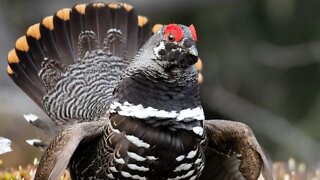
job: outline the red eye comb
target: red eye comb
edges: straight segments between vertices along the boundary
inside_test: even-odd
[[[193,24],[192,23],[189,27],[190,30],[192,34],[193,38],[195,42],[197,41],[197,37],[196,30]]]
[[[167,37],[171,34],[175,37],[175,41],[178,42],[182,40],[183,36],[183,32],[180,26],[176,24],[170,24],[168,25],[167,25],[164,32],[165,32],[165,36]]]

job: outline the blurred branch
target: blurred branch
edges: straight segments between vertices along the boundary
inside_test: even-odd
[[[314,41],[297,45],[285,46],[277,46],[270,44],[266,43],[262,43],[257,45],[251,49],[251,53],[253,58],[264,65],[270,66],[276,68],[284,69],[288,69],[294,67],[301,66],[316,62],[320,62],[320,41]]]
[[[274,142],[281,144],[286,151],[291,152],[303,159],[307,162],[313,164],[318,164],[320,159],[318,155],[320,151],[320,145],[316,141],[300,130],[293,126],[284,118],[276,115],[260,107],[255,105],[244,99],[228,91],[220,86],[216,86],[212,89],[204,89],[205,94],[209,94],[209,97],[202,100],[209,106],[209,107],[222,114],[229,117],[233,120],[240,121],[248,124],[255,131],[264,136],[267,137]]]

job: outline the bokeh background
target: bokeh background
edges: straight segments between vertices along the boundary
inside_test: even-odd
[[[311,167],[317,168],[320,164],[320,65],[320,0],[212,0],[208,1],[200,0],[189,1],[183,0],[163,0],[159,1],[143,0],[136,1],[124,1],[132,4],[140,14],[148,16],[153,23],[161,23],[166,24],[174,22],[188,25],[195,24],[198,34],[198,49],[204,64],[203,74],[204,82],[201,88],[201,95],[207,119],[230,119],[248,124],[254,131],[259,141],[267,153],[269,158],[275,161],[284,160],[293,157]],[[33,161],[33,157],[40,157],[41,152],[26,144],[24,140],[43,136],[23,119],[23,114],[34,113],[44,119],[48,118],[9,78],[6,73],[6,66],[7,52],[13,48],[16,39],[25,33],[29,26],[40,21],[44,17],[52,14],[59,9],[90,1],[60,0],[51,1],[37,0],[0,0],[0,132],[0,136],[11,139],[13,143],[13,152],[0,156],[5,166],[13,166],[24,165]]]

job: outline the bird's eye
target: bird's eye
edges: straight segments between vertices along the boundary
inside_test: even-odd
[[[170,42],[174,42],[175,40],[175,39],[174,35],[170,34],[169,33],[168,39]]]

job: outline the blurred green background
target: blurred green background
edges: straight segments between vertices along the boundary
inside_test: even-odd
[[[198,34],[198,49],[204,64],[204,83],[201,87],[202,99],[207,119],[230,119],[248,124],[254,131],[270,159],[277,161],[294,157],[314,167],[318,167],[320,160],[320,83],[320,63],[320,0],[213,0],[209,1],[199,0],[190,1],[182,0],[173,1],[169,0],[156,1],[144,0],[136,1],[121,1],[131,3],[140,14],[148,16],[153,23],[167,23],[195,24]],[[12,166],[22,165],[32,162],[34,157],[40,157],[41,153],[24,142],[28,139],[43,137],[23,119],[23,114],[33,113],[38,115],[42,118],[47,119],[46,115],[12,82],[6,74],[6,66],[7,52],[14,47],[15,40],[26,32],[29,26],[40,21],[44,17],[52,14],[59,9],[90,1],[60,0],[53,1],[35,0],[1,0],[0,5],[0,66],[2,70],[0,74],[0,136],[13,140],[13,152],[0,156],[5,165]]]

